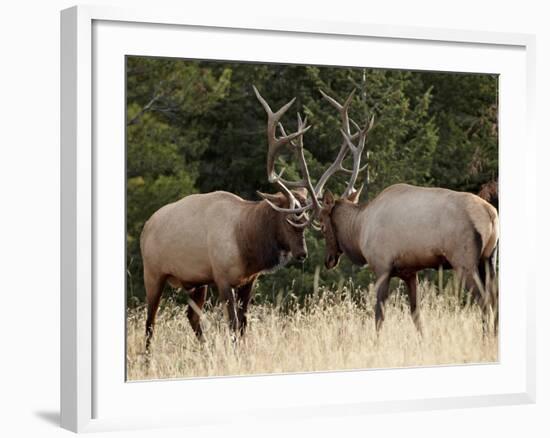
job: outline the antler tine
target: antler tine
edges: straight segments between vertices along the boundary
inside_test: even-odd
[[[374,116],[372,116],[369,123],[364,128],[359,130],[359,140],[357,145],[354,145],[350,135],[343,130],[341,132],[347,145],[351,152],[353,157],[353,169],[351,172],[351,176],[343,195],[346,197],[353,193],[355,189],[354,188],[359,172],[367,167],[367,164],[362,168],[359,167],[362,153],[364,149],[367,136],[368,133],[372,128],[374,121]]]
[[[351,122],[356,130],[359,131],[361,130],[360,126],[352,119],[350,119]]]
[[[315,187],[316,196],[320,196],[326,183],[331,176],[339,171],[341,167],[342,162],[347,154],[348,148],[345,142],[341,146],[340,150],[335,160],[325,171],[318,181]]]
[[[335,99],[326,94],[322,89],[320,91],[324,98],[339,111],[341,117],[342,125],[341,131],[343,139],[339,153],[336,159],[323,175],[316,186],[316,192],[319,196],[326,182],[336,172],[341,171],[352,175],[351,176],[343,196],[347,196],[353,192],[355,183],[359,173],[367,168],[368,164],[360,168],[361,153],[363,152],[368,131],[372,128],[374,120],[374,115],[365,128],[361,128],[355,121],[348,116],[348,111],[353,99],[355,88],[349,95],[342,105]],[[343,165],[343,161],[346,157],[348,150],[350,151],[353,157],[353,170],[348,170]],[[355,134],[351,135],[350,122],[357,131]],[[359,137],[357,146],[352,142]]]
[[[351,103],[355,93],[355,89],[352,90],[346,99],[344,103],[345,104],[341,104],[322,90],[323,89],[319,89],[319,90],[325,99],[327,99],[333,106],[339,110],[343,109],[347,109]]]
[[[303,135],[294,140],[290,141],[290,143],[293,147],[299,165],[302,178],[301,180],[295,182],[283,180],[279,177],[278,181],[291,187],[299,188],[300,187],[305,188],[308,192],[312,200],[308,204],[309,208],[313,206],[316,211],[320,211],[321,206],[316,196],[316,193],[313,187],[306,160],[305,160],[303,144]],[[304,130],[304,127],[307,123],[307,117],[302,120],[300,113],[298,111],[297,116],[298,130]],[[286,135],[283,125],[279,122],[279,127],[283,135]]]
[[[350,133],[350,128],[349,124],[350,120],[348,115],[348,111],[354,96],[355,92],[355,87],[350,93],[343,104],[341,104],[333,98],[327,94],[321,89],[319,90],[325,99],[330,103],[338,110],[340,114],[342,119],[342,123],[347,132]],[[354,124],[356,123],[352,121]]]
[[[345,142],[352,153],[356,152],[358,148],[358,146],[354,145],[348,133],[346,132],[342,129],[340,129],[340,131],[343,137]],[[363,130],[362,132],[362,130],[359,131],[359,136],[360,142],[361,144]]]
[[[260,102],[268,115],[269,119],[272,119],[278,122],[278,121],[282,116],[290,107],[296,99],[295,97],[276,112],[274,113],[269,105],[266,100],[262,97],[257,88],[253,84],[253,89],[257,98]],[[275,126],[277,123],[272,124]]]
[[[281,177],[285,169],[284,167],[279,174],[273,176],[273,182],[279,182],[284,184],[290,188],[296,188],[305,187],[306,183],[304,179],[297,181],[290,181]],[[296,148],[303,148],[303,136],[301,136],[289,142],[289,143],[294,149],[292,150],[296,151]],[[282,135],[285,136],[287,135],[283,125],[279,121],[278,125]]]
[[[346,169],[342,164],[347,154],[348,150],[347,142],[344,140],[342,143],[340,150],[335,160],[326,170],[318,181],[315,187],[315,190],[318,197],[320,196],[326,183],[330,178],[334,174],[338,172],[344,172],[342,173],[352,174],[353,170]],[[367,164],[358,170],[358,174],[363,171],[367,168]],[[349,137],[353,140],[357,137],[359,133],[356,133],[352,135]]]
[[[340,114],[342,126],[343,126],[342,131],[347,133],[348,136],[353,140],[360,134],[358,132],[352,135],[350,131],[350,119],[354,126],[358,126],[354,121],[349,118],[348,111],[353,99],[355,93],[355,89],[352,90],[344,102],[344,104],[340,104],[337,100],[333,98],[320,89],[319,91],[328,102],[337,109]],[[320,196],[326,183],[332,175],[340,171],[350,173],[354,172],[344,168],[342,164],[348,152],[347,140],[343,139],[339,152],[335,160],[323,174],[319,180],[315,188],[316,195]]]
[[[375,116],[374,113],[371,117],[368,128],[368,131],[370,131],[374,125]]]
[[[268,117],[267,126],[267,136],[269,148],[268,150],[267,165],[267,170],[268,180],[273,184],[275,181],[274,163],[279,149],[285,144],[304,134],[310,127],[303,127],[296,132],[277,138],[276,133],[276,129],[282,116],[290,107],[297,98],[294,98],[274,113],[267,102],[261,95],[256,87],[253,85],[254,92],[257,98],[263,107]]]
[[[280,120],[282,116],[290,107],[294,103],[295,98],[290,101],[274,114],[269,105],[261,95],[255,86],[253,88],[256,96],[264,108],[268,116],[267,127],[268,150],[267,165],[267,173],[269,181],[277,185],[287,198],[289,202],[289,208],[283,208],[276,205],[262,193],[257,193],[268,202],[271,207],[277,211],[294,214],[296,219],[302,219],[306,211],[314,206],[320,208],[318,200],[313,198],[314,192],[310,179],[306,161],[303,154],[303,136],[310,128],[307,124],[307,117],[303,121],[299,113],[298,116],[298,127],[296,132],[287,135],[283,126]],[[285,144],[289,144],[297,155],[302,175],[302,181],[288,181],[282,178],[284,167],[278,175],[275,171],[275,159],[280,148]],[[289,187],[296,188],[306,188],[312,196],[311,202],[303,206],[298,202]],[[276,131],[277,125],[281,132],[282,136],[277,138]],[[291,222],[294,227],[297,223]],[[306,223],[309,223],[309,217]]]
[[[293,213],[295,214],[302,213],[307,210],[310,206],[311,205],[307,205],[296,208],[296,207],[292,208],[288,208],[280,207],[276,205],[271,201],[272,197],[272,195],[268,194],[258,191],[255,192],[261,197],[275,210],[280,212],[289,213]],[[295,200],[294,196],[293,197]]]
[[[286,196],[289,202],[289,209],[288,214],[293,212],[297,213],[301,213],[300,211],[296,211],[296,205],[300,206],[300,203],[298,202],[293,194],[282,181],[283,181],[281,177],[284,171],[284,167],[279,174],[274,176],[274,182]],[[266,199],[271,206],[274,207],[273,203]]]
[[[344,173],[348,174],[352,174],[353,172],[353,170],[348,169],[342,166],[340,170]],[[368,168],[368,164],[365,164],[365,165],[359,168],[358,173],[360,173],[367,169]]]

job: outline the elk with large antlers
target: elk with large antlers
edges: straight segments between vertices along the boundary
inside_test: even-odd
[[[495,332],[498,324],[496,292],[493,288],[496,271],[496,252],[499,235],[499,225],[498,214],[494,207],[476,195],[439,188],[426,188],[403,184],[395,184],[385,189],[370,203],[358,204],[361,191],[353,189],[360,169],[360,161],[368,133],[373,125],[373,118],[363,130],[352,121],[358,132],[351,135],[348,111],[354,93],[342,104],[322,92],[323,96],[339,111],[342,123],[342,145],[336,159],[323,175],[313,190],[310,179],[304,182],[311,198],[307,206],[319,220],[326,245],[325,267],[330,270],[336,266],[343,252],[356,265],[369,265],[377,276],[376,289],[377,298],[375,310],[376,329],[380,329],[384,318],[384,304],[388,296],[390,278],[397,277],[405,281],[409,297],[411,314],[417,327],[421,332],[417,292],[417,272],[424,269],[441,267],[454,269],[472,291],[484,311],[484,328],[486,324],[486,311],[491,306],[495,312]],[[330,191],[322,192],[326,182],[335,172],[343,170],[342,162],[349,151],[354,159],[351,177],[341,198],[336,199]],[[305,209],[301,208],[297,212],[303,213]]]
[[[166,281],[174,287],[185,288],[189,293],[188,319],[197,336],[202,338],[201,313],[206,298],[207,286],[215,283],[221,300],[227,304],[231,329],[244,333],[247,322],[246,315],[256,278],[263,273],[271,272],[284,265],[293,257],[302,261],[307,255],[304,233],[309,219],[305,213],[306,195],[302,190],[290,190],[277,178],[272,175],[271,153],[287,143],[303,144],[302,136],[308,129],[303,122],[297,132],[277,137],[275,131],[280,119],[292,104],[293,100],[274,114],[265,101],[259,98],[268,114],[268,177],[282,191],[275,194],[261,194],[264,200],[255,202],[245,200],[231,193],[221,191],[191,195],[161,208],[145,223],[140,240],[143,263],[147,305],[146,336],[146,347],[148,351],[153,331],[155,318]]]

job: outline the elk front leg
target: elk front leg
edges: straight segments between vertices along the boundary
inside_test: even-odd
[[[249,303],[251,299],[253,290],[254,282],[255,279],[250,282],[244,285],[237,289],[238,308],[237,311],[240,331],[241,337],[245,333],[247,325],[247,319],[246,315]]]
[[[417,276],[416,271],[415,273],[409,274],[402,277],[406,284],[408,293],[410,308],[411,316],[416,327],[421,336],[423,332],[420,317],[420,309],[418,308],[417,285]]]
[[[151,340],[153,333],[156,316],[163,290],[165,278],[161,276],[153,275],[145,269],[144,276],[144,281],[146,292],[147,310],[147,314],[145,334],[146,339],[145,348],[147,354],[149,351]]]
[[[229,325],[231,329],[236,334],[239,328],[239,323],[237,311],[237,303],[234,291],[230,285],[226,284],[219,284],[218,287],[220,298],[227,307],[228,314],[229,318]]]
[[[377,333],[381,328],[382,324],[384,320],[384,308],[386,299],[388,298],[390,277],[389,274],[386,273],[379,276],[375,286],[377,299],[375,309],[375,324]]]
[[[189,305],[187,309],[187,316],[191,326],[199,340],[203,341],[203,334],[201,325],[200,321],[203,307],[206,299],[207,292],[208,286],[201,286],[194,289],[189,292]]]

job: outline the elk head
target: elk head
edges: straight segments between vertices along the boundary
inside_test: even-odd
[[[274,223],[276,230],[276,238],[279,248],[288,253],[291,253],[293,257],[299,261],[303,261],[307,256],[307,248],[304,235],[305,230],[307,226],[307,217],[303,215],[285,212],[291,207],[291,198],[280,192],[275,194],[269,194],[258,192],[258,193],[274,211],[270,216],[270,220]],[[295,200],[298,207],[306,204],[306,195],[300,190],[292,190],[291,195]]]
[[[322,95],[337,109],[340,115],[342,126],[340,130],[343,138],[339,154],[336,160],[329,169],[334,168],[334,172],[326,174],[326,180],[334,173],[339,170],[351,174],[350,178],[342,196],[337,200],[328,189],[324,194],[322,200],[322,206],[318,214],[321,232],[324,237],[326,246],[325,253],[325,268],[330,269],[336,267],[343,251],[339,243],[337,230],[334,219],[334,212],[338,205],[348,203],[357,204],[363,187],[362,185],[357,191],[354,187],[359,173],[367,168],[367,164],[361,168],[360,163],[368,133],[374,124],[374,115],[363,129],[349,117],[348,112],[353,96],[353,92],[349,95],[343,105],[325,93],[321,91]],[[350,172],[342,166],[342,162],[349,150],[353,159],[353,168]],[[358,131],[351,135],[350,121]],[[323,186],[318,193],[320,196]],[[357,143],[353,142],[357,139]]]
[[[293,103],[295,98],[274,113],[268,104],[255,87],[252,88],[267,114],[267,139],[268,143],[267,170],[268,181],[276,186],[281,192],[274,194],[269,194],[257,192],[277,214],[276,218],[278,234],[279,245],[292,253],[293,257],[301,261],[307,257],[307,247],[305,242],[304,233],[309,222],[309,218],[306,212],[311,206],[306,202],[307,193],[303,187],[296,182],[287,181],[281,178],[283,171],[278,176],[274,170],[275,159],[282,146],[289,145],[296,150],[300,149],[303,157],[303,135],[310,128],[307,124],[307,120],[303,120],[299,117],[297,131],[288,135],[280,123],[280,119]],[[281,136],[277,136],[277,126],[281,129]]]
[[[319,215],[320,230],[324,237],[325,241],[325,268],[332,269],[337,266],[340,258],[343,252],[339,242],[336,225],[333,216],[334,209],[337,204],[347,203],[358,204],[360,194],[363,187],[362,185],[358,190],[353,191],[349,196],[336,199],[329,189],[323,194],[322,203],[322,208]]]

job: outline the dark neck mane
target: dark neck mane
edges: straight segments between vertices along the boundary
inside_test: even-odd
[[[279,243],[279,214],[270,207],[264,200],[260,202],[251,203],[245,207],[241,220],[237,229],[237,240],[245,270],[247,275],[252,275],[264,271],[268,271],[277,267],[280,263],[280,253],[284,250]]]
[[[357,225],[357,216],[363,207],[349,202],[339,202],[334,208],[332,215],[332,222],[335,229],[337,239],[341,250],[354,264],[362,266],[367,263],[360,249],[359,234],[359,228]]]

